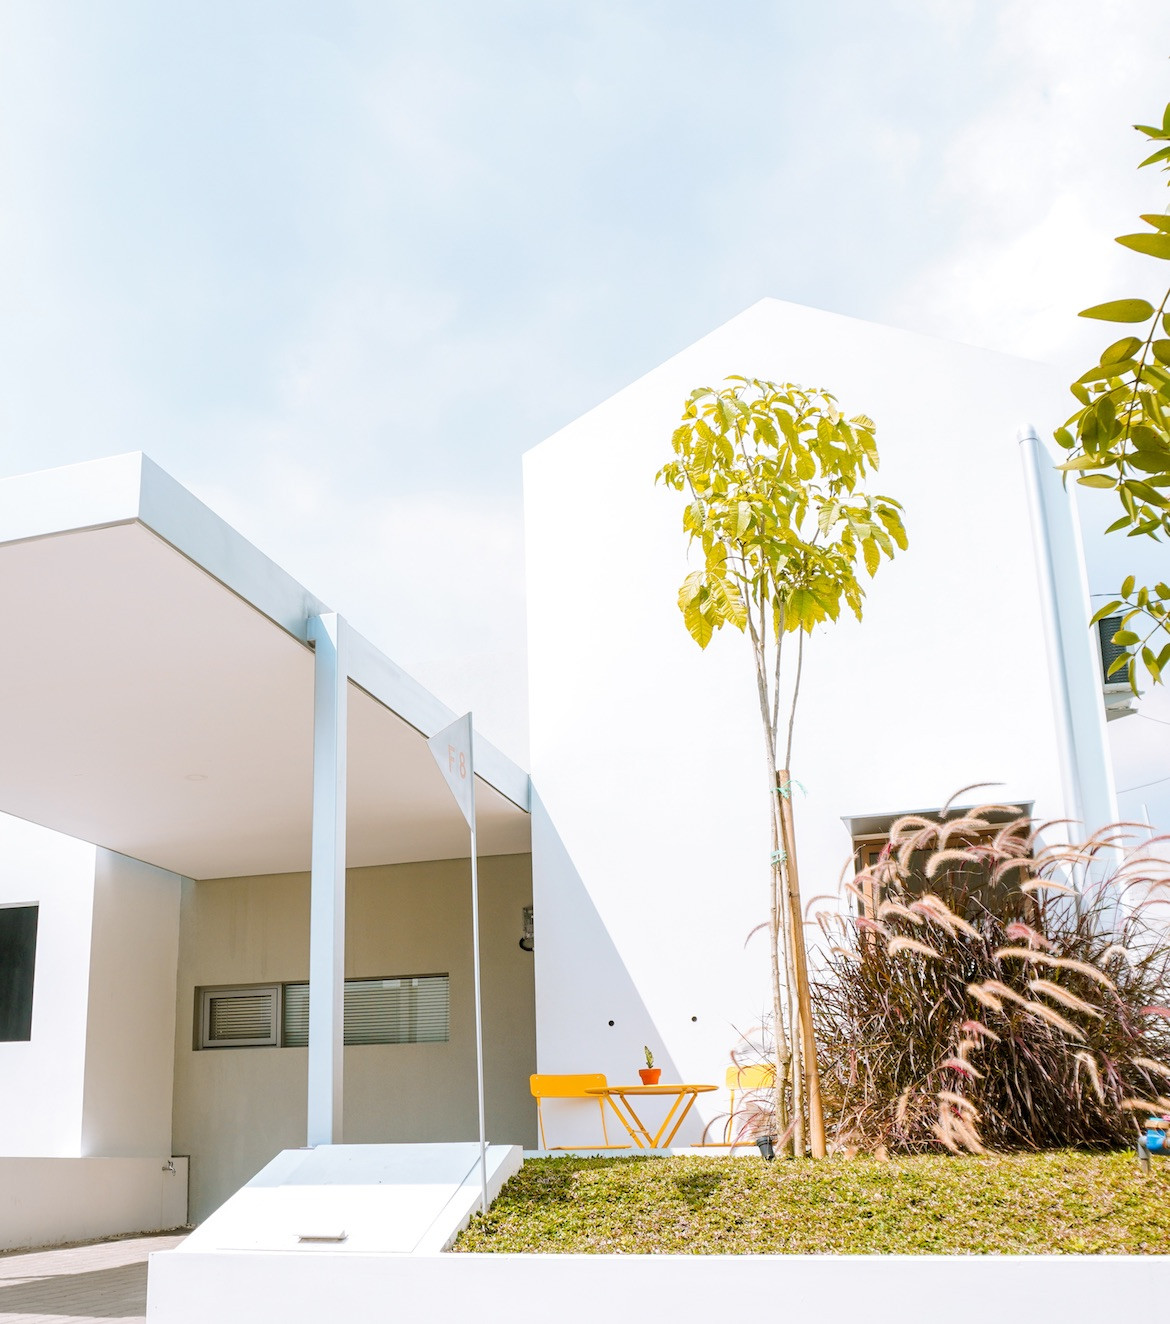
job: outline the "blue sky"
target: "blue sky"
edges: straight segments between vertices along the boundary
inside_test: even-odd
[[[488,733],[523,756],[521,563],[519,455],[548,434],[765,294],[1077,367],[1101,337],[1074,315],[1144,269],[1108,240],[1164,197],[1132,170],[1143,153],[1130,123],[1155,117],[1170,96],[1170,11],[1163,3],[987,0],[670,3],[416,3],[280,0],[3,0],[0,28],[0,474],[142,448],[457,706],[475,706]]]

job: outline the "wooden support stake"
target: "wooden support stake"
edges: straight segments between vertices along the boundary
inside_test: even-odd
[[[790,773],[786,768],[777,773],[778,788],[785,788],[784,793],[779,795],[782,836],[781,846],[785,853],[798,1006],[801,1029],[802,1055],[809,1114],[809,1140],[813,1158],[824,1158],[827,1152],[816,1045],[813,1027],[811,1001],[795,845],[795,835],[791,791],[792,783]]]

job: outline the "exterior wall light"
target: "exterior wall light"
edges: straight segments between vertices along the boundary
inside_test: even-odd
[[[534,952],[534,912],[532,906],[525,906],[522,911],[523,923],[523,934],[519,941],[519,947],[526,952]]]

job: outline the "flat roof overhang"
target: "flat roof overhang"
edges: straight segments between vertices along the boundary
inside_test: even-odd
[[[0,662],[0,810],[196,879],[309,870],[312,814],[314,663],[307,622],[329,609],[142,454],[133,454],[0,481],[0,583],[7,617]],[[457,716],[349,627],[347,864],[351,867],[468,856],[468,828],[424,742]],[[529,852],[529,781],[525,772],[476,736],[478,846],[481,856]]]

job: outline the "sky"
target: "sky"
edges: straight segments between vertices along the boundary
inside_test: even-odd
[[[520,457],[528,448],[765,295],[1056,363],[1072,377],[1097,357],[1102,331],[1075,316],[1086,305],[1149,288],[1148,262],[1110,242],[1167,199],[1131,124],[1158,119],[1170,95],[1170,7],[1158,0],[725,0],[719,5],[681,0],[435,0],[406,4],[388,0],[0,0],[0,476],[142,449],[426,684],[517,759],[526,758]],[[1141,773],[1170,774],[1158,723],[1170,720],[1160,695],[1132,743]]]

